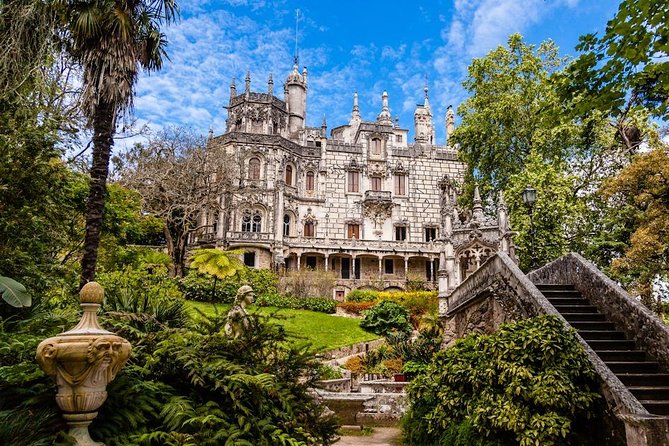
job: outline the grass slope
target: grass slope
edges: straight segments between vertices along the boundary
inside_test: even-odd
[[[273,307],[257,307],[253,305],[249,307],[250,313],[257,312],[264,315],[274,315],[277,323],[283,325],[290,337],[296,343],[310,343],[313,351],[318,352],[327,351],[361,342],[371,341],[380,337],[364,330],[359,325],[360,320],[342,317],[304,310],[280,309]],[[190,309],[197,309],[207,315],[212,314],[216,311],[220,313],[228,311],[229,305],[216,305],[202,302],[186,301]],[[196,310],[192,312],[193,316],[197,314]]]

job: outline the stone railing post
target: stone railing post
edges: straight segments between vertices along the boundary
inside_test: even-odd
[[[69,428],[69,434],[75,438],[77,446],[99,446],[104,444],[92,440],[88,431],[88,426],[97,415],[97,411],[107,397],[106,387],[113,379],[126,362],[131,352],[131,346],[128,341],[104,329],[99,325],[96,312],[103,301],[103,289],[97,282],[90,282],[81,289],[80,298],[83,314],[79,323],[70,330],[41,342],[37,349],[36,359],[44,372],[55,380],[58,388],[56,401]]]

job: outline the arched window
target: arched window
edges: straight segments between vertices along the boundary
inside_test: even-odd
[[[283,218],[283,235],[286,236],[290,236],[290,216],[287,214],[285,214]]]
[[[310,171],[306,173],[306,190],[309,191],[314,191],[315,183],[315,177],[313,172]]]
[[[262,217],[259,211],[256,210],[252,215],[250,211],[245,211],[242,217],[242,223],[241,232],[261,232],[262,226]]]
[[[253,180],[257,180],[260,179],[260,162],[259,158],[254,157],[249,160],[248,167],[248,175],[249,179]]]
[[[261,232],[262,217],[258,211],[257,210],[253,216],[252,223],[252,232]]]
[[[310,221],[304,223],[304,237],[314,237],[314,223]]]
[[[242,221],[241,230],[243,232],[251,232],[251,221],[252,217],[250,211],[245,211],[242,217]]]
[[[372,150],[372,154],[376,155],[380,155],[381,153],[381,140],[377,138],[373,138],[371,142]]]
[[[293,170],[292,166],[288,165],[285,169],[285,181],[286,185],[291,186],[293,185]]]

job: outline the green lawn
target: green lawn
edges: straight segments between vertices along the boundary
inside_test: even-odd
[[[280,309],[273,307],[263,307],[249,306],[251,314],[256,311],[264,315],[277,314],[276,322],[284,326],[290,337],[297,343],[310,342],[313,350],[318,352],[331,350],[361,342],[379,339],[378,335],[364,331],[359,325],[360,320],[304,310]],[[201,302],[187,301],[189,308],[193,309],[197,308],[205,314],[213,314],[216,309],[220,312],[226,312],[230,305],[217,305]]]

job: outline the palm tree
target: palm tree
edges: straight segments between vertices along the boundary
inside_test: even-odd
[[[176,0],[55,0],[53,4],[61,20],[67,50],[83,68],[83,92],[81,100],[81,107],[93,132],[93,158],[90,173],[90,188],[86,212],[86,229],[82,262],[81,285],[94,279],[102,222],[109,163],[117,117],[132,107],[133,92],[140,68],[150,71],[159,70],[165,57],[166,39],[159,26],[175,21],[178,13]]]
[[[240,250],[233,250],[225,251],[214,248],[211,249],[198,249],[194,251],[190,258],[191,262],[190,267],[196,269],[201,273],[210,275],[214,277],[212,288],[212,302],[215,298],[216,286],[218,279],[223,279],[241,272],[244,270],[244,265],[238,256],[244,252]]]

